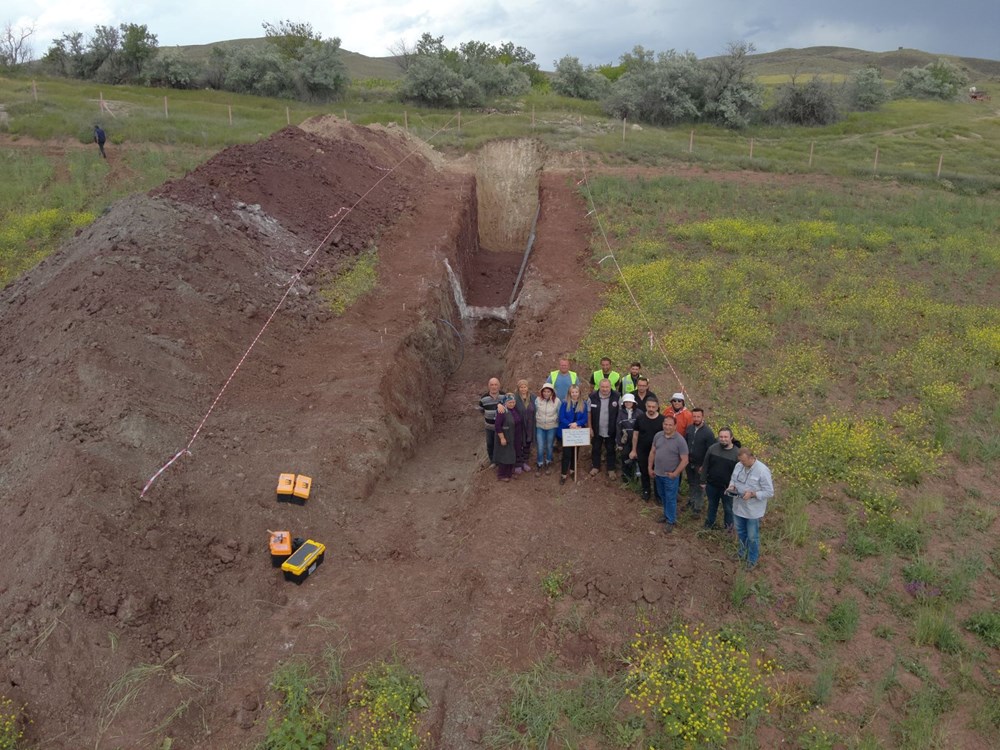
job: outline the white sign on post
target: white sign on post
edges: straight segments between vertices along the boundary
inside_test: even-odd
[[[577,447],[590,445],[590,439],[589,430],[585,428],[580,428],[574,429],[566,428],[561,431],[562,446],[567,447]]]

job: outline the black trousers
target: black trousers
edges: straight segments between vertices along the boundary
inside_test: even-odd
[[[609,472],[614,470],[616,465],[615,446],[614,439],[610,437],[603,437],[596,435],[591,439],[592,455],[592,467],[599,470],[601,466],[601,457],[602,449],[606,456],[606,465]]]
[[[637,446],[637,460],[640,473],[641,484],[643,492],[651,492],[652,488],[652,484],[648,469],[649,456],[651,447]]]

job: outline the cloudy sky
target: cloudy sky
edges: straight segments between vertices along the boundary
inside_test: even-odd
[[[721,53],[729,40],[749,40],[760,52],[828,44],[882,52],[904,47],[938,53],[1000,59],[1000,0],[837,0],[820,3],[795,0],[449,0],[295,0],[287,5],[269,0],[217,0],[211,3],[146,0],[24,0],[0,12],[0,22],[13,22],[16,27],[35,24],[33,43],[36,56],[43,54],[53,39],[66,32],[81,31],[88,35],[97,24],[141,23],[158,36],[160,46],[203,44],[229,39],[263,36],[262,21],[305,20],[326,37],[340,37],[344,49],[372,56],[387,56],[389,46],[400,39],[412,44],[424,31],[443,38],[449,48],[469,40],[497,43],[509,40],[532,51],[542,69],[552,69],[554,61],[569,53],[587,64],[611,63],[638,44],[655,51],[690,50],[701,58]]]

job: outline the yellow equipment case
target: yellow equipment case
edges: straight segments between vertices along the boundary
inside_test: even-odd
[[[311,487],[311,478],[303,475],[298,475],[295,480],[292,496],[289,502],[300,505],[304,505],[309,496]]]
[[[276,493],[278,502],[291,502],[294,490],[296,477],[295,473],[281,473],[279,477]]]
[[[274,567],[279,567],[292,555],[293,549],[291,536],[289,531],[275,531],[270,533],[269,548],[273,568]]]
[[[326,546],[310,539],[305,541],[291,556],[282,563],[281,567],[285,580],[300,584],[317,569],[324,559]]]

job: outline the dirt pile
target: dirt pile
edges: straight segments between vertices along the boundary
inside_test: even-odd
[[[459,235],[475,243],[475,217],[455,197],[472,192],[469,177],[440,174],[388,133],[325,137],[288,127],[262,142],[225,150],[179,181],[119,203],[60,251],[0,294],[0,371],[4,397],[0,406],[0,525],[17,544],[0,575],[0,654],[5,694],[29,705],[37,736],[57,747],[82,747],[102,738],[110,746],[142,747],[151,718],[169,716],[179,703],[196,698],[209,706],[226,679],[207,673],[252,652],[261,604],[287,601],[287,592],[258,566],[265,558],[262,530],[275,521],[270,486],[281,470],[318,476],[316,504],[296,517],[306,528],[336,524],[333,501],[363,497],[385,465],[388,441],[404,454],[429,421],[428,406],[412,405],[431,377],[455,358],[455,340],[436,319],[448,315],[449,301],[434,275]],[[416,244],[384,256],[382,272],[394,278],[394,293],[349,320],[331,318],[315,289],[318,278],[395,227]],[[352,206],[260,340],[191,450],[141,501],[138,494],[147,478],[187,441],[231,371],[313,249]],[[107,688],[138,664],[158,665],[159,687],[142,694],[141,706],[119,702]],[[381,400],[384,379],[394,365],[393,397]],[[177,733],[202,721],[193,715],[174,719]],[[418,208],[417,193],[430,189],[439,199]],[[171,680],[182,671],[191,681]]]

